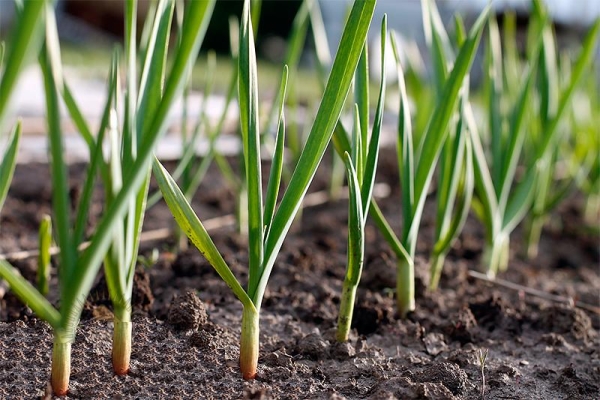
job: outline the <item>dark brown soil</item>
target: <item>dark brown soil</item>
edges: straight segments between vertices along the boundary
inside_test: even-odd
[[[425,290],[434,211],[428,203],[417,258],[417,310],[404,320],[396,318],[393,289],[395,285],[395,258],[372,225],[368,227],[366,263],[359,292],[350,343],[336,344],[334,331],[345,267],[347,204],[342,200],[303,210],[301,222],[285,242],[266,292],[261,315],[261,346],[258,380],[247,382],[242,379],[237,366],[241,305],[195,248],[175,256],[173,239],[142,245],[145,255],[154,247],[160,249],[160,260],[150,268],[140,266],[136,276],[131,370],[128,376],[114,376],[110,361],[112,328],[110,306],[105,286],[100,278],[88,301],[73,348],[71,384],[68,398],[263,399],[600,399],[599,314],[539,298],[470,277],[469,270],[476,270],[481,256],[483,229],[473,218],[448,257],[438,292],[429,293]],[[600,307],[599,238],[586,232],[580,216],[581,200],[576,197],[562,206],[543,235],[539,257],[528,262],[522,258],[521,231],[512,236],[510,270],[499,277],[518,284]],[[39,320],[0,284],[0,398],[37,398],[47,394],[52,340],[49,325]],[[19,165],[0,219],[0,253],[36,248],[36,230],[43,214],[50,211],[50,185],[46,165]],[[233,196],[213,169],[192,203],[202,219],[234,212]],[[247,253],[244,239],[231,226],[214,231],[214,240],[234,272],[245,283]],[[394,154],[383,152],[377,181],[389,183],[393,192],[379,203],[397,231],[400,226],[400,206]],[[145,230],[174,226],[165,206],[160,204],[148,211]],[[14,262],[26,278],[35,280],[35,258]],[[81,180],[83,166],[71,167],[74,188]],[[324,179],[317,179],[311,190],[325,189]],[[489,351],[483,368],[485,388],[479,359],[485,351]],[[56,304],[56,289],[48,297]],[[56,288],[56,275],[54,270],[52,284]]]

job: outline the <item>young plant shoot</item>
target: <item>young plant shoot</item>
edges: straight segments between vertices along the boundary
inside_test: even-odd
[[[352,151],[351,155],[346,152],[343,157],[346,166],[349,191],[348,233],[347,250],[347,264],[340,303],[336,339],[340,342],[347,342],[351,326],[356,293],[362,272],[364,260],[364,252],[365,242],[364,231],[372,197],[379,152],[379,144],[383,115],[386,83],[385,74],[385,55],[387,31],[387,18],[385,15],[381,27],[381,80],[378,101],[372,133],[369,139],[368,132],[363,133],[362,129],[367,129],[369,118],[368,77],[368,47],[365,43],[359,64],[356,72],[355,87],[362,86],[362,90],[356,89],[357,97],[363,107],[359,107],[358,102],[355,107],[352,140]]]
[[[400,94],[400,105],[398,131],[398,158],[402,191],[403,230],[399,239],[384,220],[376,217],[375,221],[398,258],[397,275],[397,300],[398,312],[403,317],[415,308],[414,289],[414,260],[419,227],[427,194],[439,155],[447,138],[451,120],[458,114],[455,110],[460,98],[466,95],[463,90],[468,81],[467,76],[473,60],[489,10],[487,7],[479,17],[461,46],[452,68],[445,79],[440,81],[442,101],[436,103],[426,129],[415,150],[413,143],[413,133],[407,93],[405,87],[403,71],[399,57],[398,46],[393,35],[392,42],[398,70],[398,78]],[[431,24],[436,37],[442,34],[443,26]],[[435,3],[429,2],[429,10],[435,7]],[[444,69],[437,69],[440,74],[445,74]]]
[[[522,156],[526,135],[524,126],[533,104],[531,100],[539,62],[542,72],[539,78],[546,89],[542,91],[543,102],[550,106],[549,92],[551,83],[544,76],[548,74],[548,60],[544,55],[554,54],[553,43],[548,38],[548,19],[544,17],[530,29],[536,30],[529,36],[535,38],[528,55],[528,68],[516,90],[503,89],[502,56],[498,28],[493,19],[490,24],[489,49],[486,58],[487,69],[486,81],[489,112],[488,139],[485,143],[480,138],[471,107],[467,103],[466,112],[466,121],[472,137],[475,185],[475,196],[473,200],[473,208],[477,217],[482,221],[486,231],[486,241],[482,261],[489,277],[495,277],[497,273],[507,268],[509,259],[509,236],[531,209],[534,198],[545,195],[537,182],[546,172],[548,159],[557,143],[557,129],[576,86],[593,57],[595,44],[600,26],[600,21],[596,21],[584,39],[582,48],[569,80],[557,101],[555,111],[546,113],[548,120],[544,123],[545,127],[530,154],[525,158],[524,175],[517,181],[517,167]],[[512,91],[517,93],[510,109],[504,113],[499,100],[510,96]],[[484,143],[489,147],[489,151],[484,147]]]
[[[458,112],[454,115],[453,120],[449,126],[449,132],[441,150],[436,195],[437,199],[436,224],[433,247],[430,262],[430,274],[429,289],[433,291],[437,288],[446,256],[465,223],[470,206],[474,183],[470,138],[464,122],[464,104],[468,98],[468,86],[469,80],[465,79],[463,91],[460,96]],[[426,39],[431,52],[431,56],[434,69],[434,85],[437,96],[434,104],[439,104],[446,100],[442,96],[444,86],[448,76],[448,57],[454,58],[454,50],[447,33],[442,23],[436,7],[427,2],[423,2]],[[456,34],[455,40],[457,49],[462,46],[466,38],[461,20],[458,16],[455,20]]]
[[[52,245],[52,230],[51,217],[48,215],[44,215],[40,224],[39,232],[38,236],[39,240],[38,268],[37,269],[37,289],[43,296],[47,296],[49,291],[49,284],[51,269],[51,258],[50,249]]]
[[[71,346],[85,299],[91,288],[101,264],[114,240],[114,236],[124,225],[124,221],[129,221],[128,227],[136,227],[131,213],[132,205],[141,202],[139,194],[148,178],[151,157],[156,140],[166,131],[166,117],[173,102],[181,91],[184,76],[192,58],[196,57],[214,2],[190,2],[187,6],[183,27],[184,37],[174,56],[172,67],[163,87],[159,85],[150,86],[161,90],[143,93],[140,98],[154,107],[143,116],[147,123],[138,126],[138,131],[127,130],[129,140],[137,140],[136,158],[129,158],[130,152],[124,152],[122,184],[119,189],[113,188],[114,197],[106,209],[87,248],[80,254],[77,249],[83,240],[83,233],[88,217],[96,172],[107,173],[101,163],[104,132],[109,126],[114,129],[114,117],[110,118],[116,100],[117,86],[117,61],[113,61],[105,110],[97,138],[93,137],[63,80],[54,12],[50,5],[46,5],[46,45],[39,57],[45,83],[53,194],[53,217],[60,254],[59,258],[60,310],[55,308],[6,261],[0,259],[0,276],[8,282],[15,294],[33,310],[38,317],[46,321],[52,326],[54,335],[51,382],[55,395],[67,395],[69,382]],[[66,172],[66,164],[63,158],[63,138],[60,126],[59,93],[62,93],[68,109],[91,149],[91,159],[75,218],[72,219]],[[119,283],[125,286],[130,264],[121,264]],[[162,82],[162,76],[150,73],[148,79]],[[135,106],[135,93],[128,91],[128,98]],[[134,4],[131,0],[126,12],[132,12]],[[128,64],[129,68],[135,72],[135,65]],[[154,34],[150,39],[157,40],[158,35]],[[159,46],[166,47],[165,41]]]
[[[153,170],[161,191],[178,224],[229,286],[243,305],[240,351],[240,367],[244,379],[254,379],[257,373],[259,345],[259,314],[267,283],[278,253],[317,169],[338,120],[354,74],[374,11],[375,0],[355,1],[348,18],[333,67],[319,108],[305,146],[285,192],[277,208],[276,202],[280,181],[283,156],[284,125],[283,106],[288,72],[284,72],[280,90],[279,119],[275,149],[264,202],[262,196],[257,73],[252,26],[250,18],[250,1],[246,0],[241,21],[239,63],[239,98],[245,170],[248,193],[247,210],[248,214],[249,270],[248,284],[245,291],[231,271],[198,218],[172,178],[156,159],[153,165]]]
[[[446,257],[454,241],[462,229],[466,221],[470,207],[474,186],[472,153],[470,138],[464,122],[464,104],[466,95],[462,96],[460,106],[458,120],[456,127],[449,135],[440,155],[440,166],[437,187],[437,203],[435,241],[431,257],[429,289],[433,291],[437,289]]]

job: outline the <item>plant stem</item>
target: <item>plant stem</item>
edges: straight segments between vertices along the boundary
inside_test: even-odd
[[[350,331],[354,307],[356,292],[358,285],[345,278],[344,281],[337,327],[336,341],[340,342],[344,342],[348,341],[349,331]]]
[[[546,219],[542,216],[533,216],[530,221],[528,229],[527,240],[527,257],[530,259],[537,257],[538,253],[539,243],[541,235],[542,230]]]
[[[71,343],[72,339],[67,335],[61,334],[55,332],[52,356],[51,385],[55,396],[63,396],[67,395],[68,391],[71,367]]]
[[[415,310],[415,301],[414,297],[415,287],[414,264],[412,259],[399,258],[397,262],[397,305],[399,313],[402,318],[406,317],[407,313]]]
[[[446,253],[434,253],[431,263],[430,272],[431,276],[430,274],[429,291],[435,291],[438,287],[440,278],[442,273],[443,267],[446,257]]]
[[[112,359],[113,369],[117,375],[126,375],[129,371],[131,351],[131,343],[132,327],[130,306],[126,305],[125,307],[119,307],[119,310],[115,309],[114,320]]]
[[[507,269],[509,260],[509,236],[504,234],[499,234],[493,239],[492,243],[486,243],[482,260],[484,264],[484,268],[487,270],[487,274],[490,279],[494,279],[498,272],[504,271]]]
[[[244,307],[242,317],[242,324],[240,350],[240,368],[243,375],[243,379],[247,380],[254,379],[257,374],[257,369],[259,350],[259,314],[254,308]]]

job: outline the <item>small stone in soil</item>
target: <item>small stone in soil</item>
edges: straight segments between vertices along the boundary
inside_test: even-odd
[[[208,318],[205,307],[201,300],[196,295],[194,292],[188,291],[182,296],[175,298],[171,305],[168,316],[168,322],[177,330],[188,330],[197,329],[207,323]]]

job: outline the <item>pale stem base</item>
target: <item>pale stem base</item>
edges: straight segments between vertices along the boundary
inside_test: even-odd
[[[55,336],[53,347],[52,356],[51,384],[53,391],[56,396],[65,396],[68,392],[71,367],[71,342],[60,337]]]
[[[431,262],[430,273],[429,290],[433,291],[437,290],[441,276],[446,257],[445,252],[440,254],[434,254]]]
[[[348,281],[344,281],[343,289],[340,306],[336,337],[337,342],[344,342],[348,341],[349,334],[353,315],[357,286]]]
[[[119,319],[115,315],[114,324],[112,357],[112,360],[113,369],[116,375],[126,375],[129,371],[131,351],[132,322],[130,320],[129,312],[123,313],[127,314],[127,318],[123,318],[123,314]]]
[[[494,238],[492,243],[486,243],[482,259],[484,269],[486,269],[488,278],[495,279],[498,272],[505,271],[507,270],[509,261],[509,237],[506,235],[498,235]]]
[[[240,348],[240,368],[244,379],[247,380],[254,379],[257,374],[257,370],[259,351],[259,314],[255,310],[244,307],[242,318],[242,324]]]
[[[530,222],[528,227],[527,240],[527,257],[530,259],[537,257],[538,253],[539,242],[541,237],[541,233],[545,222],[545,218],[541,217],[533,217]]]
[[[414,263],[400,258],[397,263],[397,302],[398,312],[403,319],[408,313],[415,310],[415,300],[414,296],[415,290],[415,286]]]

